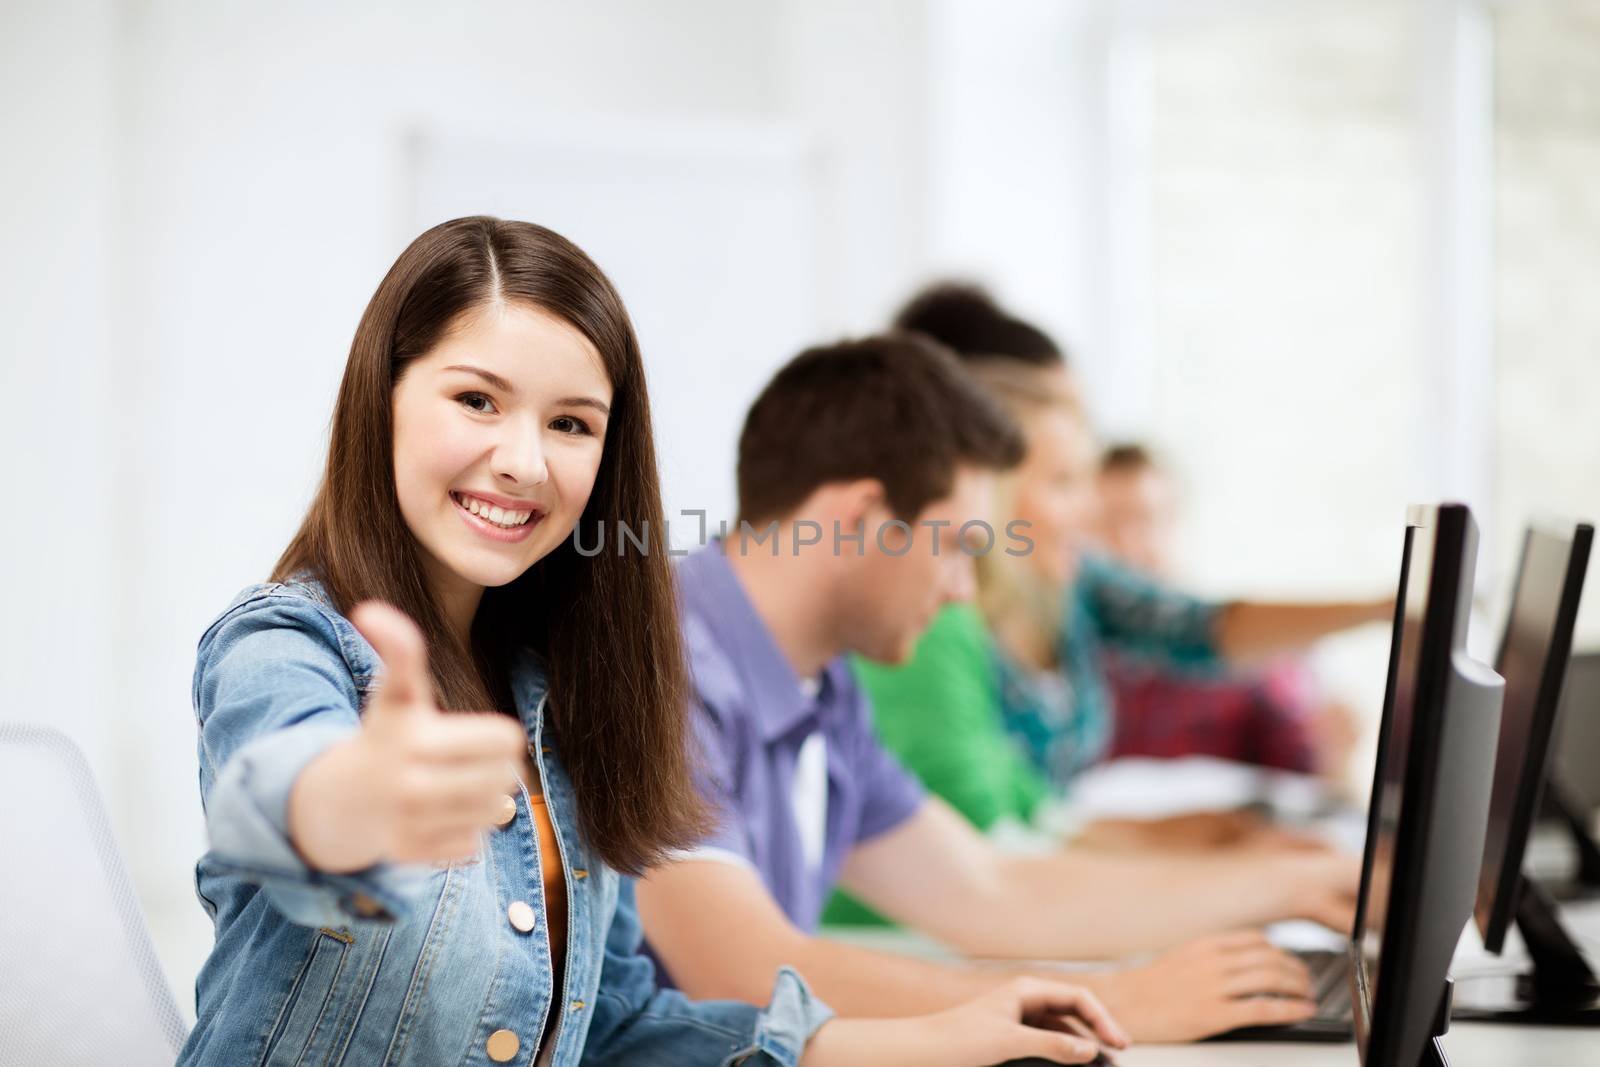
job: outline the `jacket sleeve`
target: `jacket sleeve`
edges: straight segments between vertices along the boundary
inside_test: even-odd
[[[314,603],[292,594],[270,594],[236,607],[216,623],[200,641],[194,680],[194,701],[199,727],[200,784],[212,857],[217,866],[257,884],[280,912],[296,923],[313,927],[346,925],[351,919],[394,919],[403,913],[433,873],[426,865],[376,864],[360,871],[336,874],[311,868],[290,841],[287,822],[288,793],[302,768],[331,745],[359,729],[359,691],[332,624]]]
[[[659,1067],[678,1064],[719,1064],[723,1067],[795,1067],[812,1035],[833,1016],[833,1011],[812,995],[801,977],[787,966],[778,971],[771,999],[764,1009],[736,1001],[692,1001],[676,991],[656,989],[654,965],[641,951],[642,929],[637,915],[632,878],[621,879],[616,913],[608,933],[596,1007],[584,1049],[582,1064],[613,1067]]]

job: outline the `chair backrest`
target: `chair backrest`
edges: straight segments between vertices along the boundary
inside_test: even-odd
[[[0,985],[0,1067],[35,1067],[40,1064],[113,1063],[130,1067],[171,1067],[187,1030],[155,954],[149,931],[120,855],[88,765],[73,741],[54,729],[28,724],[0,722]]]

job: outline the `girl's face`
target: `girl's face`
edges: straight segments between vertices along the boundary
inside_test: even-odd
[[[586,505],[600,465],[613,389],[596,348],[576,328],[538,308],[520,303],[494,303],[464,315],[433,349],[408,363],[393,391],[394,471],[399,508],[421,550],[434,592],[443,602],[474,607],[483,588],[509,584],[569,536]]]
[[[1064,408],[1053,405],[1034,416],[1028,429],[1027,453],[1015,476],[1014,517],[1032,524],[1025,532],[1035,543],[1027,561],[1036,575],[1053,584],[1063,584],[1075,576],[1079,546],[1096,521],[1098,498],[1095,479],[1097,458],[1093,439],[1081,417]]]

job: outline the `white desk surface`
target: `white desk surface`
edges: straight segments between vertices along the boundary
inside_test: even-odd
[[[1451,1067],[1582,1067],[1600,1064],[1600,1030],[1576,1028],[1566,1029],[1458,1023],[1442,1040]],[[1141,1046],[1116,1055],[1120,1067],[1342,1067],[1355,1067],[1360,1061],[1353,1043],[1327,1044],[1226,1043],[1218,1042],[1187,1045]]]

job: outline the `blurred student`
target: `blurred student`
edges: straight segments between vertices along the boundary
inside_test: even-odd
[[[580,551],[619,523],[663,529],[640,348],[618,294],[578,248],[537,225],[478,217],[441,223],[408,246],[380,285],[358,327],[337,402],[324,483],[268,583],[247,587],[201,637],[194,680],[203,800],[212,847],[197,864],[197,894],[216,925],[216,944],[196,983],[198,1019],[178,1063],[677,1064],[983,1064],[1029,1054],[1086,1062],[1096,1043],[1047,1027],[1081,1017],[1110,1045],[1123,1040],[1094,998],[1073,985],[1014,985],[915,1023],[836,1021],[793,970],[780,967],[765,1003],[695,1003],[656,988],[627,877],[698,841],[708,815],[689,772],[687,686],[670,569],[661,554]]]
[[[1011,820],[1032,823],[1047,799],[1061,795],[1076,775],[1108,753],[1115,718],[1103,657],[1109,647],[1142,664],[1218,676],[1226,664],[1259,662],[1339,629],[1390,616],[1393,604],[1385,600],[1339,604],[1214,603],[1188,596],[1097,553],[1083,551],[1098,523],[1097,449],[1082,407],[1082,391],[1059,346],[1043,331],[1003,309],[980,286],[938,282],[913,297],[896,317],[897,328],[919,332],[952,347],[970,367],[998,366],[1002,377],[1029,379],[1009,389],[1018,410],[1030,408],[1029,389],[1047,399],[1048,410],[1015,494],[1052,533],[1040,542],[1060,555],[1032,554],[1037,581],[1008,582],[1002,569],[990,570],[995,588],[985,596],[985,609],[956,605],[940,615],[910,665],[898,670],[857,661],[886,743],[936,791],[983,830]],[[1149,827],[1153,844],[1199,844],[1260,838],[1238,820],[1202,818]],[[841,894],[826,910],[830,924],[883,921]],[[947,745],[926,727],[929,717],[959,719],[973,729]],[[973,689],[963,692],[958,676],[970,679]]]
[[[1257,671],[1185,674],[1155,662],[1110,651],[1106,666],[1116,718],[1108,756],[1168,757],[1202,755],[1290,771],[1319,774],[1337,781],[1342,775],[1357,734],[1353,713],[1339,704],[1319,699],[1316,684],[1300,660],[1285,656]],[[1171,582],[1177,495],[1170,477],[1146,446],[1129,441],[1104,450],[1097,477],[1100,503],[1097,539],[1118,561],[1162,581]]]
[[[859,663],[860,676],[872,699],[877,727],[888,745],[937,792],[984,829],[1007,814],[1029,819],[1045,797],[1062,793],[1079,773],[1106,756],[1114,725],[1114,707],[1103,664],[1107,649],[1174,669],[1219,671],[1227,664],[1258,662],[1345,628],[1392,617],[1392,600],[1320,603],[1215,602],[1182,593],[1094,551],[1086,551],[1098,522],[1097,447],[1065,357],[1044,333],[1004,312],[981,289],[941,284],[915,297],[896,320],[899,327],[961,342],[967,365],[1028,430],[1027,456],[1008,488],[1003,515],[1030,523],[1034,549],[1021,558],[994,556],[978,607],[948,607],[903,668]],[[967,726],[958,740],[928,726],[930,717]],[[976,693],[986,693],[982,713],[973,711]],[[968,682],[958,688],[956,663]]]
[[[682,609],[706,764],[706,790],[720,818],[707,843],[649,871],[637,895],[649,945],[672,982],[691,995],[759,999],[774,967],[788,962],[843,1015],[898,1016],[941,1009],[989,989],[1018,970],[946,965],[851,946],[815,936],[823,903],[836,882],[896,919],[970,954],[1018,958],[1100,958],[1162,949],[1218,931],[1137,967],[1073,977],[1095,991],[1136,1039],[1185,1040],[1243,1025],[1303,1018],[1310,1010],[1306,972],[1249,927],[1288,917],[1308,917],[1342,930],[1350,924],[1357,865],[1344,857],[1283,852],[1230,860],[1058,854],[1025,858],[1003,853],[919,784],[880,746],[846,653],[901,662],[942,606],[972,597],[995,474],[1016,466],[1024,446],[1016,427],[944,348],[902,333],[811,349],[780,369],[748,412],[738,446],[739,527],[679,564]]]

